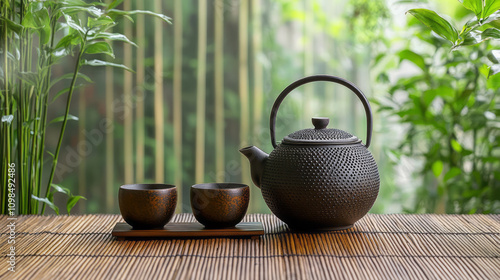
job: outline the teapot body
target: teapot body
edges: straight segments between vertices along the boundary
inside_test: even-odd
[[[271,143],[275,149],[268,155],[253,145],[239,150],[250,160],[252,180],[261,189],[265,202],[273,213],[292,228],[307,230],[338,230],[348,228],[365,215],[373,205],[379,192],[380,180],[376,162],[368,150],[371,140],[373,123],[371,109],[368,99],[354,84],[341,78],[327,75],[314,75],[297,80],[285,88],[276,99],[271,110],[270,121],[270,129]],[[366,142],[343,130],[327,128],[330,120],[326,117],[312,117],[313,128],[307,128],[291,133],[278,145],[276,141],[276,119],[280,105],[287,95],[299,86],[315,81],[332,82],[345,86],[356,95],[364,107],[366,116]]]
[[[273,213],[292,228],[301,229],[342,229],[349,228],[369,211],[375,201],[379,191],[380,179],[376,163],[372,155],[363,144],[359,143],[347,145],[292,145],[280,144],[270,154],[265,164],[261,182],[262,193],[266,203]]]

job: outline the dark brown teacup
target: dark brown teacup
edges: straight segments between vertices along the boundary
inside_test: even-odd
[[[119,188],[119,205],[121,214],[125,221],[135,229],[156,229],[163,228],[170,220],[175,212],[177,200],[177,191],[175,186],[164,184],[135,184],[131,185],[124,185]]]
[[[249,188],[247,185],[235,183],[207,183],[205,184],[199,184],[191,186],[190,197],[192,210],[196,220],[208,228],[224,228],[233,227],[241,221],[245,215],[249,204]]]

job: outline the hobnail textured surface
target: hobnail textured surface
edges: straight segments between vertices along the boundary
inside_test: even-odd
[[[273,213],[292,228],[321,229],[337,229],[349,227],[365,215],[370,209],[375,201],[378,194],[380,181],[376,163],[372,155],[362,144],[313,146],[287,145],[281,144],[270,154],[265,166],[261,187],[264,199]]]
[[[297,131],[288,135],[289,138],[297,140],[333,140],[348,139],[353,137],[353,135],[349,133],[342,130],[336,129],[304,129]]]

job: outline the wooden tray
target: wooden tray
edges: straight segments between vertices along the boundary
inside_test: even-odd
[[[246,222],[240,223],[233,228],[215,229],[205,229],[204,226],[196,222],[191,222],[189,223],[168,223],[163,229],[143,230],[135,230],[129,225],[125,223],[117,223],[112,231],[112,235],[117,237],[118,240],[133,239],[151,239],[174,238],[206,238],[229,237],[246,237],[257,238],[265,233],[261,222]]]

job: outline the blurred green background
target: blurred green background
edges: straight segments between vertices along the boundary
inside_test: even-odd
[[[82,70],[95,82],[81,87],[72,104],[71,111],[80,121],[68,124],[55,182],[88,199],[78,203],[74,213],[118,213],[117,193],[120,184],[158,182],[176,184],[181,191],[178,211],[190,212],[189,189],[192,184],[204,182],[240,182],[251,184],[248,161],[237,150],[242,147],[254,144],[269,153],[272,149],[269,133],[269,114],[274,100],[287,85],[304,76],[315,74],[329,74],[351,80],[370,98],[374,112],[374,129],[371,150],[377,161],[381,178],[380,193],[371,213],[427,212],[446,213],[500,213],[499,133],[498,78],[484,74],[484,57],[499,46],[494,41],[453,51],[445,42],[405,12],[411,8],[425,7],[447,15],[459,26],[473,15],[456,0],[425,1],[341,0],[252,1],[218,0],[135,1],[125,0],[120,9],[148,9],[172,17],[171,25],[150,17],[136,16],[133,21],[114,27],[138,43],[138,48],[113,43],[116,60],[134,69],[134,74],[110,68],[95,68],[90,71]],[[277,134],[278,140],[296,130],[312,127],[310,120],[313,116],[331,117],[330,126],[353,133],[362,139],[366,137],[366,120],[361,105],[354,95],[340,86],[318,82],[296,90],[284,102],[278,115]],[[269,213],[258,188],[252,187],[250,212]],[[446,104],[457,104],[461,87],[468,91],[463,107],[447,110]],[[471,118],[472,112],[477,122],[467,125],[460,123]],[[61,100],[60,112],[53,110],[52,116],[60,116],[65,108]],[[57,145],[55,137],[47,140],[47,148]],[[62,67],[54,70],[60,74],[69,70]]]

